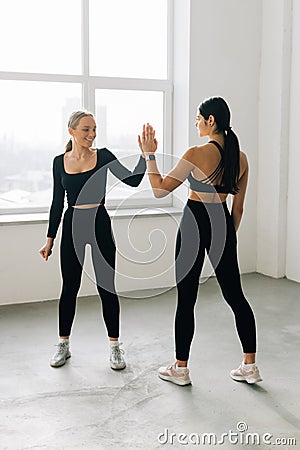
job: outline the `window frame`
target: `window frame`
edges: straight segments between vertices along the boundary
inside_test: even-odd
[[[72,83],[81,84],[82,96],[82,107],[85,109],[95,113],[95,97],[97,89],[129,90],[138,91],[158,91],[163,93],[163,129],[164,131],[162,147],[165,153],[172,154],[172,129],[173,87],[173,27],[174,8],[172,0],[167,0],[167,78],[162,80],[158,79],[111,77],[107,77],[90,75],[89,27],[89,10],[90,2],[85,0],[81,0],[81,34],[82,74],[56,74],[0,71],[0,80]],[[0,208],[0,215],[13,214],[22,214],[41,213],[48,212],[50,205],[45,205],[45,207],[32,206],[28,207]],[[146,198],[141,200],[129,199],[126,204],[121,206],[122,209],[157,206],[157,199]],[[163,173],[167,173],[171,168],[169,162],[170,158],[162,157],[163,163],[159,170]],[[172,193],[159,202],[159,205],[164,207],[173,206]],[[108,209],[114,209],[118,202],[113,200],[109,200]]]

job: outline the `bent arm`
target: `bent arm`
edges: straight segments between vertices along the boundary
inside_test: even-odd
[[[248,180],[249,168],[247,159],[245,154],[242,154],[242,166],[244,170],[238,182],[238,186],[239,190],[237,194],[233,196],[232,207],[231,213],[236,231],[238,230],[242,218],[244,207],[244,203],[247,186]]]
[[[163,178],[160,173],[155,159],[149,160],[147,158],[147,168],[149,180],[155,197],[158,198],[162,198],[166,196],[182,184],[183,182],[188,176],[195,166],[188,160],[192,149],[188,149],[172,170]],[[144,154],[155,153],[158,147],[158,143],[155,137],[155,131],[151,125],[148,123],[143,125],[142,135],[138,137],[139,145]]]
[[[162,198],[166,196],[173,191],[183,183],[190,173],[195,166],[187,159],[189,150],[182,156],[174,168],[164,177],[162,177],[158,169],[157,165],[156,160],[151,160],[147,161],[148,176],[155,198]]]
[[[133,187],[137,187],[141,182],[144,176],[146,169],[146,163],[144,157],[141,155],[135,168],[131,171],[124,166],[116,157],[113,153],[109,151],[110,157],[109,168],[113,175],[115,176],[124,183],[128,185]]]

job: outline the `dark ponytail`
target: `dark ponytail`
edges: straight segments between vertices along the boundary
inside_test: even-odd
[[[224,164],[224,170],[221,183],[225,188],[228,193],[234,194],[238,193],[238,184],[240,169],[240,148],[238,139],[237,135],[236,135],[229,126],[225,134],[224,157],[223,156]]]
[[[224,152],[223,156],[224,168],[221,183],[225,188],[228,193],[235,194],[238,192],[238,184],[240,169],[240,148],[237,135],[232,130],[230,124],[230,110],[224,99],[220,97],[212,97],[200,103],[199,112],[207,121],[211,114],[215,119],[217,126],[217,132],[224,133]]]

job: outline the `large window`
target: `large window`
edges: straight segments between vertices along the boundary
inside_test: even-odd
[[[167,79],[168,62],[167,57],[167,1],[163,0],[125,0],[90,0],[90,36],[91,74],[116,77]]]
[[[159,142],[160,166],[164,171],[169,170],[163,153],[170,153],[171,131],[171,103],[172,86],[170,74],[171,12],[171,0],[125,0],[53,0],[47,3],[36,0],[11,0],[3,3],[1,8],[2,24],[0,28],[1,55],[0,62],[0,94],[1,98],[0,121],[0,213],[47,211],[51,202],[52,188],[51,161],[56,154],[63,153],[65,144],[68,139],[67,120],[72,111],[83,108],[95,113],[98,131],[96,146],[110,148],[128,168],[134,168],[140,152],[137,143],[137,136],[140,132],[142,124],[148,121],[154,124]],[[153,197],[146,177],[138,189],[131,189],[110,176],[108,182],[107,206],[142,206],[151,204]],[[169,204],[170,199],[166,198],[163,204]]]

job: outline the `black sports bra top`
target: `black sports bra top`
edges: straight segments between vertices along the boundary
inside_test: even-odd
[[[197,192],[208,193],[224,193],[228,194],[228,192],[224,186],[218,184],[214,185],[213,183],[221,174],[224,168],[224,158],[223,160],[224,151],[218,142],[214,141],[208,141],[215,145],[218,149],[221,155],[221,159],[220,162],[214,171],[207,177],[201,180],[198,180],[193,177],[192,173],[189,174],[188,178],[187,178],[190,184],[190,189]]]

